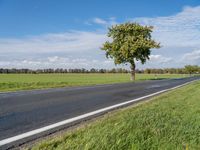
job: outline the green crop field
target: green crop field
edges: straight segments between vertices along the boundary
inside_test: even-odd
[[[76,86],[91,85],[102,84],[117,83],[126,82],[130,82],[130,75],[128,74],[0,74],[0,91],[7,91],[26,90],[35,89],[50,88],[57,87]],[[188,75],[168,74],[163,74],[161,75],[157,75],[157,79],[170,78],[175,78],[184,77]],[[136,77],[137,80],[144,80],[155,79],[155,76],[152,74],[137,74]]]
[[[55,138],[44,141],[36,145],[30,149],[37,150],[77,150],[81,149],[88,150],[97,150],[101,149],[108,150],[143,150],[148,149],[171,150],[180,149],[178,150],[189,149],[194,150],[200,149],[200,99],[199,95],[200,91],[200,81],[194,83],[173,91],[165,93],[152,99],[151,101],[139,104],[137,106],[119,110],[112,113],[108,114],[94,122],[59,136]]]

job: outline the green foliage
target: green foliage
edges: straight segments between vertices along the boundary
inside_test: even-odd
[[[99,120],[84,127],[70,133],[70,132],[65,135],[60,136],[51,140],[45,141],[31,148],[34,150],[71,150],[71,149],[76,150],[82,149],[87,150],[97,150],[101,149],[106,150],[154,150],[182,150],[187,144],[190,150],[191,148],[195,150],[200,149],[200,107],[199,95],[200,91],[200,82],[196,82],[196,83],[189,85],[177,90],[163,94],[146,103],[144,103],[136,107],[120,110],[114,113],[110,114]]]
[[[106,51],[106,56],[114,59],[115,64],[129,63],[133,66],[135,64],[134,59],[137,60],[141,61],[143,65],[149,57],[151,52],[150,49],[155,48],[159,48],[161,44],[154,42],[156,41],[152,40],[151,35],[153,27],[151,26],[142,26],[136,23],[132,23],[128,22],[128,23],[116,25],[109,28],[108,36],[112,39],[111,43],[110,41],[105,42],[102,48],[101,49],[105,51]]]
[[[200,71],[200,70],[199,66],[195,65],[194,66],[192,65],[186,65],[185,68],[186,72],[190,74],[195,73],[199,73]]]

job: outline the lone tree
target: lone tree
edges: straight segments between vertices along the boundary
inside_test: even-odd
[[[194,73],[198,73],[199,69],[200,68],[196,65],[192,66],[193,65],[186,65],[185,68],[186,73],[189,73],[190,75],[190,76]]]
[[[135,61],[140,61],[143,65],[149,57],[151,52],[150,48],[160,48],[160,43],[158,43],[153,40],[152,41],[151,35],[153,28],[152,26],[143,26],[137,23],[132,23],[128,22],[128,23],[116,25],[111,27],[108,32],[108,37],[112,38],[112,41],[106,41],[103,45],[102,50],[106,51],[106,57],[109,58],[113,58],[116,65],[117,64],[125,64],[130,63],[131,73],[131,80],[135,80],[135,67],[136,69]]]

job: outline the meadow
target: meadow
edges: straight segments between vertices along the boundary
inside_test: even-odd
[[[196,149],[200,149],[200,100],[199,96],[200,90],[200,83],[199,81],[173,91],[168,92],[153,98],[150,101],[141,103],[131,107],[122,109],[106,115],[93,122],[74,130],[70,131],[55,138],[43,141],[35,145],[30,149],[35,150],[69,150],[73,149],[96,150],[102,149],[107,150],[116,150],[129,149],[133,150],[156,149],[169,150]]]
[[[80,86],[89,85],[106,84],[115,83],[130,82],[130,74],[118,74],[120,73],[113,74],[109,73],[101,74],[89,73],[91,74],[83,74],[70,73],[66,74],[0,74],[0,92],[7,91],[28,90],[35,89],[52,88],[59,87]],[[188,75],[174,74],[161,74],[156,76],[156,78],[154,74],[136,74],[136,79],[137,81],[144,80],[163,79],[168,78],[176,78],[185,77]]]

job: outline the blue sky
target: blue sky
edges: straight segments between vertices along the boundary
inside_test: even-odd
[[[145,68],[152,67],[156,68],[163,67],[181,67],[187,64],[200,64],[200,46],[199,42],[200,36],[200,2],[197,0],[142,0],[138,1],[128,0],[69,0],[0,0],[0,67],[9,68],[47,68],[51,67],[55,68],[59,67],[68,68],[93,68],[110,68],[115,67],[112,61],[105,58],[104,54],[99,48],[106,39],[107,41],[106,32],[109,26],[128,21],[138,22],[142,24],[155,26],[153,38],[161,42],[162,46],[161,50],[152,50],[151,60],[143,66],[138,62],[138,68]]]

